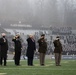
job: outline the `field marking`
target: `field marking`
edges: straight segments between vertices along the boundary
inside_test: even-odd
[[[70,63],[67,61],[62,61],[62,63]]]
[[[0,75],[6,75],[8,73],[0,73]]]
[[[50,66],[55,64],[48,64],[43,67],[45,67]],[[40,64],[36,64],[33,66],[40,66]],[[29,65],[27,65],[20,65],[24,67],[27,66]]]
[[[0,68],[2,70],[11,70],[9,69],[13,70],[11,69],[16,70],[23,70],[21,69],[25,70],[29,70],[27,69],[35,70],[33,69],[37,70],[35,69],[39,70],[37,69],[49,70],[62,70],[66,71],[67,70],[72,71],[76,71],[76,69],[57,69],[59,68],[55,69],[45,68],[36,68],[30,67],[32,68]]]

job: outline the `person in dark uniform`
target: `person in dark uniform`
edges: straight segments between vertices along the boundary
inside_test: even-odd
[[[11,40],[15,43],[15,56],[14,61],[15,59],[15,64],[16,66],[20,66],[20,59],[22,46],[21,42],[20,37],[21,36],[17,35]]]
[[[1,66],[3,63],[3,59],[4,61],[4,66],[6,66],[7,54],[8,46],[8,42],[5,36],[7,35],[4,33],[2,33],[2,38],[0,38],[1,52],[0,50],[1,54],[0,52],[1,56]]]
[[[45,40],[45,36],[46,35],[42,34],[40,39],[38,40],[39,46],[39,50],[38,50],[40,57],[40,65],[43,66],[44,66],[45,59],[45,55],[47,50],[47,44]]]
[[[33,63],[34,53],[36,49],[35,41],[33,35],[29,35],[29,38],[27,38],[27,50],[26,55],[28,59],[27,60],[28,66],[33,66]]]
[[[1,64],[1,44],[0,46],[0,66]]]
[[[57,36],[53,43],[54,43],[54,47],[55,47],[54,51],[55,55],[55,62],[56,66],[62,66],[60,64],[62,52],[62,44],[61,44],[59,36]]]

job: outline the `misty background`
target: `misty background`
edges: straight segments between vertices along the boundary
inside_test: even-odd
[[[76,0],[0,0],[0,22],[1,26],[5,27],[6,25],[8,28],[11,23],[15,24],[13,23],[18,23],[20,20],[22,24],[26,24],[31,25],[36,27],[41,26],[47,26],[47,27],[51,26],[60,27],[58,26],[62,27],[66,27],[64,26],[69,27],[67,26],[71,27],[76,28]]]
[[[8,50],[8,54],[13,54],[14,50],[14,43],[12,42],[12,38],[17,34],[19,34],[21,38],[22,42],[22,55],[24,55],[25,56],[27,48],[27,43],[26,39],[27,39],[29,34],[33,34],[34,36],[34,38],[36,42],[36,50],[38,50],[38,44],[37,42],[40,37],[41,34],[45,34],[45,38],[47,42],[47,50],[46,54],[50,55],[51,54],[53,55],[54,46],[53,43],[54,39],[55,41],[56,36],[58,36],[59,35],[61,43],[62,43],[63,51],[62,55],[73,55],[73,59],[75,54],[76,56],[76,0],[0,0],[0,36],[1,38],[1,33],[3,33],[3,32],[7,34],[6,38],[8,39],[8,44],[9,48]],[[37,56],[38,54],[36,53],[35,55]],[[76,60],[76,57],[75,58]]]

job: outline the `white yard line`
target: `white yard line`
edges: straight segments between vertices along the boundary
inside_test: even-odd
[[[17,67],[19,68],[0,68],[2,70],[11,70],[9,69],[14,70],[21,70],[19,69],[23,70],[21,69],[26,70],[28,69],[35,70],[33,69],[37,70],[35,69],[39,70],[37,69],[49,70],[62,70],[67,71],[65,70],[74,71],[72,70],[76,71],[76,69],[57,69],[59,68],[55,69],[45,68],[31,68],[33,67],[29,68],[21,68]]]
[[[0,73],[0,75],[6,75],[8,73]]]

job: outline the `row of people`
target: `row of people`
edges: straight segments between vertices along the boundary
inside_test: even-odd
[[[29,37],[27,39],[27,50],[26,55],[28,59],[27,58],[27,62],[28,66],[33,66],[33,62],[34,54],[36,50],[36,43],[33,35],[29,35]],[[7,62],[6,63],[7,58],[8,44],[8,42],[5,36],[7,35],[4,33],[2,33],[2,38],[0,38],[0,44],[1,48],[0,55],[0,62],[1,66],[3,63],[2,63],[4,59],[4,66],[6,66]],[[43,66],[45,65],[45,56],[47,49],[47,43],[45,39],[45,35],[43,34],[42,34],[38,41],[39,46],[38,53],[39,51],[40,61],[40,65]],[[18,66],[20,65],[20,59],[22,47],[22,44],[20,39],[20,35],[16,35],[12,40],[14,43],[15,48],[14,46],[15,55],[14,60],[15,61],[15,65]],[[58,36],[57,38],[56,36],[56,40],[54,40],[54,43],[53,41],[55,49],[54,50],[55,56],[55,60],[56,66],[59,66],[60,64],[62,50],[62,46],[61,43]]]

